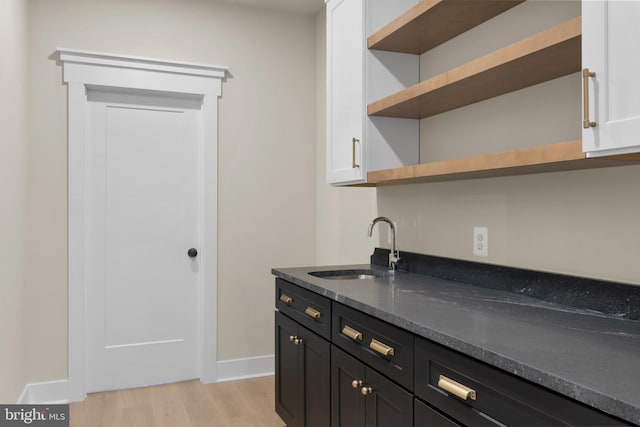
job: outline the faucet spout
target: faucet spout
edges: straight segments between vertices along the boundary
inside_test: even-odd
[[[391,230],[392,236],[391,250],[389,256],[389,271],[395,272],[395,271],[400,260],[399,251],[397,248],[396,235],[396,229],[394,223],[390,219],[381,216],[376,218],[369,224],[368,231],[368,236],[371,237],[372,236],[373,228],[378,222],[385,222],[389,224]]]

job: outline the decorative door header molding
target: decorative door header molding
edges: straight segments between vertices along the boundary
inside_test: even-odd
[[[228,67],[165,60],[134,56],[110,54],[72,49],[62,48],[55,49],[63,65],[65,82],[92,85],[144,89],[169,92],[177,92],[202,95],[209,94],[221,95],[221,82],[228,74]]]
[[[73,49],[61,48],[57,48],[56,51],[59,55],[61,62],[65,63],[68,62],[82,64],[88,64],[126,68],[135,69],[139,69],[182,74],[224,78],[228,70],[228,67],[184,62],[171,61],[145,57],[110,54]]]

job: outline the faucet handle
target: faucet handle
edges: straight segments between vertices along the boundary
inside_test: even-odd
[[[396,268],[401,265],[403,264],[403,259],[399,257],[399,252],[398,255],[396,258],[395,262]]]
[[[389,264],[390,270],[394,271],[398,268],[397,267],[401,262],[400,253],[396,249],[395,253],[392,251],[389,252]]]

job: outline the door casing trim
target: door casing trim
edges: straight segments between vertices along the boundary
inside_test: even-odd
[[[166,95],[194,95],[202,98],[202,115],[201,128],[203,145],[201,163],[207,167],[201,167],[201,175],[203,197],[201,217],[202,242],[200,254],[201,280],[201,297],[200,380],[205,383],[217,381],[217,219],[218,197],[217,167],[218,101],[227,72],[227,67],[197,64],[59,48],[55,49],[63,66],[63,81],[68,85],[68,395],[69,401],[78,401],[86,398],[85,321],[85,297],[86,185],[85,149],[87,142],[87,88],[97,86],[111,89],[161,92]]]

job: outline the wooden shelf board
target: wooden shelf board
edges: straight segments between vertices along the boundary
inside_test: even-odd
[[[376,187],[376,185],[375,183],[371,183],[365,182],[367,183],[359,183],[353,184],[341,185],[341,187],[348,187],[365,188],[369,188]]]
[[[478,25],[523,2],[524,0],[424,0],[368,38],[368,48],[373,49],[414,54],[421,54],[453,38]]]
[[[421,119],[557,78],[581,70],[581,18],[577,17],[571,20],[426,80],[368,105],[368,115],[373,116],[382,116]]]
[[[587,159],[582,151],[582,144],[580,140],[572,141],[510,151],[456,159],[426,163],[398,168],[368,172],[368,183],[378,186],[428,182],[448,181],[452,180],[516,175],[615,166],[634,164],[640,164],[640,157],[604,158]]]

